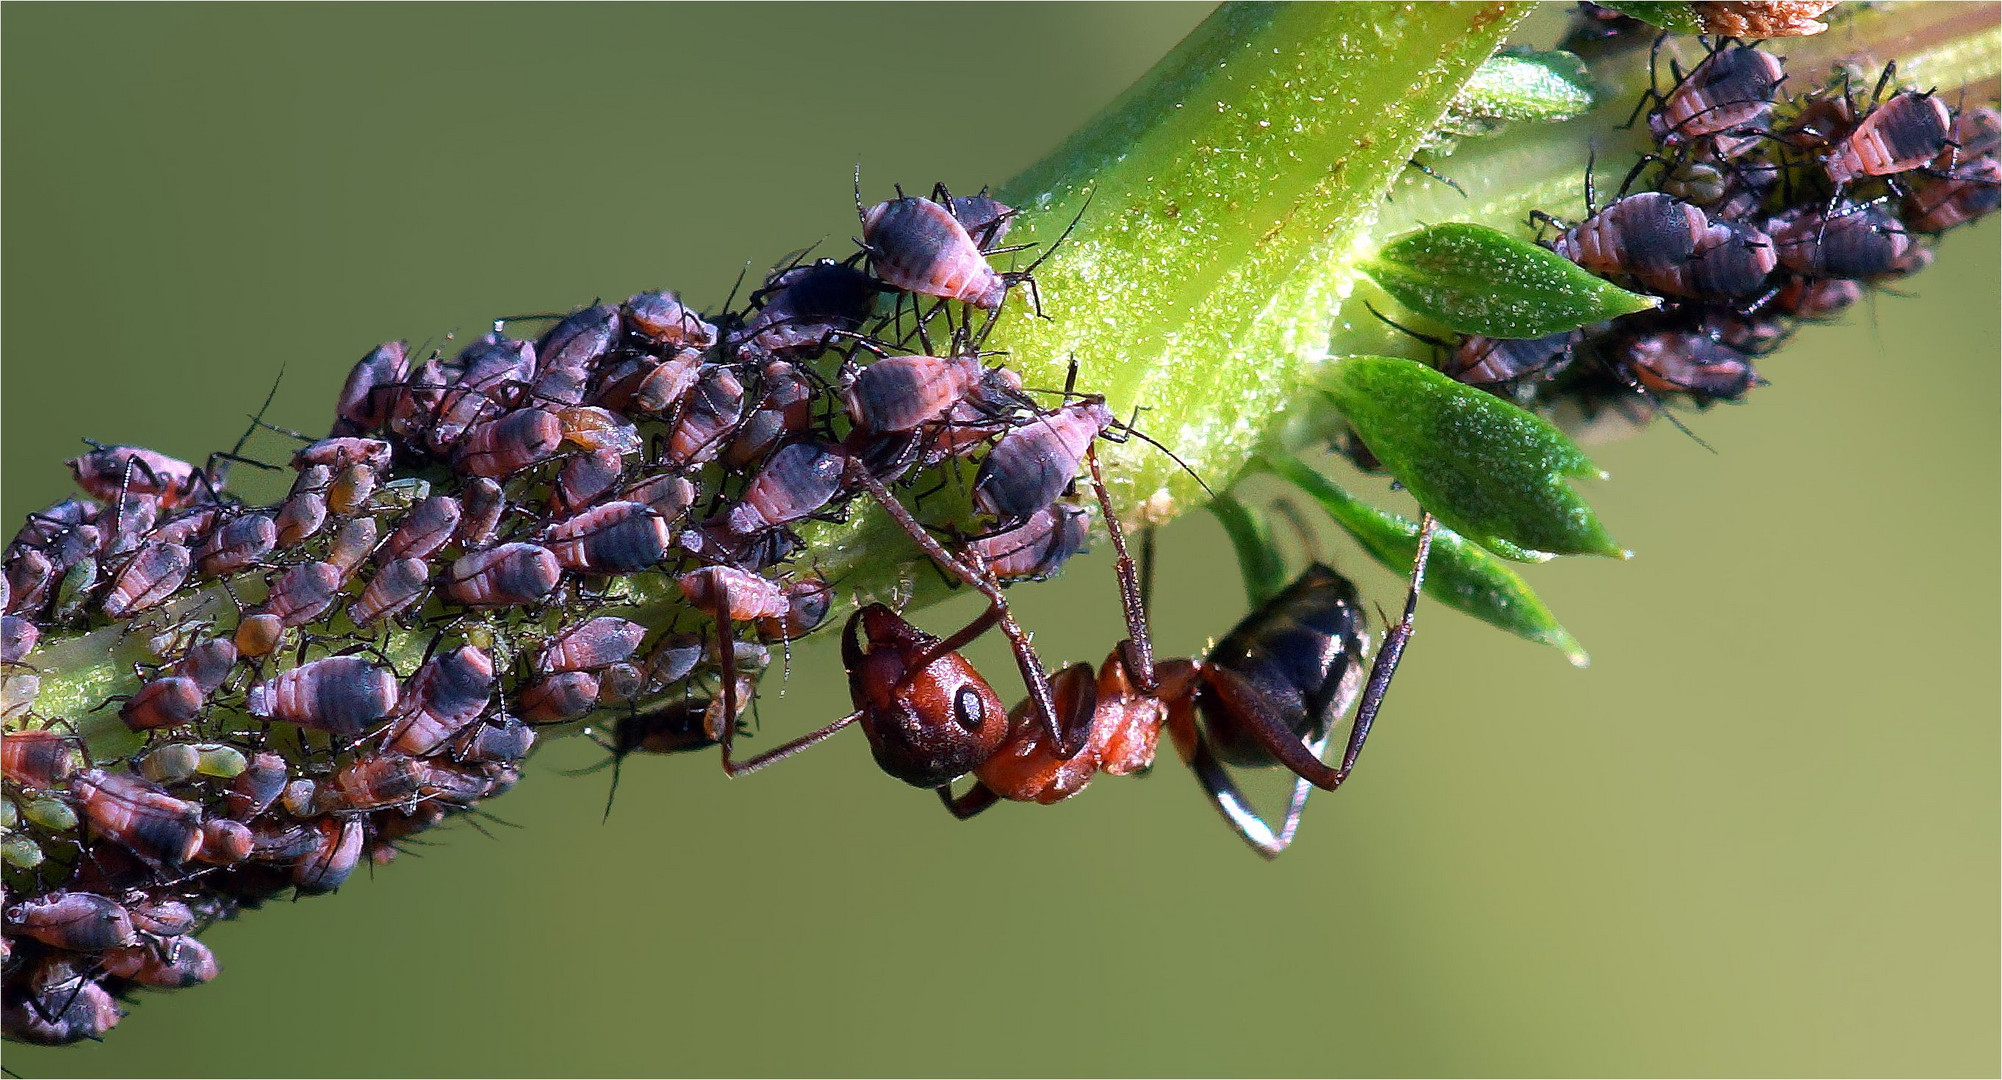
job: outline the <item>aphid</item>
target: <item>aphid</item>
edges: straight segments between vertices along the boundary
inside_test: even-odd
[[[621,455],[640,452],[644,445],[633,422],[604,408],[589,406],[574,406],[557,412],[564,442],[592,452],[614,451]]]
[[[116,575],[102,604],[103,613],[114,619],[122,619],[164,603],[184,582],[192,566],[192,558],[186,547],[154,543],[140,548]]]
[[[535,354],[541,374],[558,368],[587,373],[616,346],[623,332],[620,310],[613,305],[600,304],[571,313],[555,325],[536,343]]]
[[[946,200],[952,213],[983,252],[992,251],[1004,239],[1012,218],[1019,212],[989,196],[985,188],[974,196],[950,197]]]
[[[472,607],[488,607],[526,605],[546,597],[561,580],[562,567],[551,549],[533,543],[515,542],[465,555],[452,564],[440,585],[444,593],[452,602]]]
[[[205,695],[214,693],[222,684],[239,658],[238,650],[230,640],[225,638],[208,638],[192,644],[174,668],[174,674],[190,678],[197,684]]]
[[[65,833],[74,829],[78,821],[77,815],[66,802],[53,796],[20,800],[19,809],[21,817],[30,823],[52,832]]]
[[[537,409],[522,409],[469,429],[457,446],[457,469],[470,475],[497,478],[508,476],[555,454],[562,441],[562,425],[555,414]]]
[[[603,706],[615,706],[629,704],[638,700],[646,693],[646,676],[636,664],[622,661],[605,666],[597,672],[600,683],[598,703]]]
[[[100,538],[99,555],[103,558],[121,554],[137,547],[141,538],[154,531],[158,504],[148,496],[130,495],[101,510],[98,518]]]
[[[542,537],[556,564],[585,574],[614,574],[641,570],[658,564],[669,549],[669,531],[664,517],[643,503],[621,501],[608,503],[547,527]]]
[[[1634,271],[1635,277],[1655,293],[1711,300],[1735,299],[1758,293],[1779,261],[1770,238],[1762,231],[1741,222],[1725,220],[1709,224],[1689,259],[1670,267]]]
[[[336,436],[354,435],[381,429],[388,422],[390,410],[408,373],[406,344],[400,340],[379,345],[354,365],[347,378],[337,400],[337,415],[331,433]]]
[[[565,671],[546,676],[522,688],[515,699],[519,717],[531,722],[542,723],[558,722],[581,716],[595,707],[600,689],[599,680],[593,673],[581,671]]]
[[[1003,434],[988,453],[974,479],[973,498],[975,509],[1004,523],[1020,523],[1052,504],[1073,481],[1092,442],[1118,422],[1102,401],[1093,396],[1040,413]]]
[[[220,866],[231,866],[248,860],[254,851],[254,838],[248,827],[237,821],[219,818],[205,821],[202,827],[202,842],[196,858],[203,862]]]
[[[307,663],[249,688],[245,707],[255,717],[292,723],[343,738],[355,738],[391,713],[399,699],[395,672],[352,656],[335,656]]]
[[[1903,205],[1904,223],[1913,232],[1936,234],[1996,212],[2002,205],[2002,163],[1992,156],[1978,158],[1955,170],[1953,175],[1943,178],[1920,174],[1911,180]]]
[[[662,637],[648,657],[647,670],[651,687],[661,689],[686,679],[703,659],[705,648],[703,638],[687,633],[670,633]]]
[[[357,627],[365,628],[382,619],[398,615],[421,600],[429,578],[429,565],[419,557],[395,560],[380,568],[370,580],[358,599],[348,607],[347,614]]]
[[[1858,205],[1852,204],[1830,215],[1817,208],[1794,209],[1774,219],[1768,229],[1780,264],[1805,276],[1865,279],[1898,272],[1900,263],[1912,246],[1911,236],[1882,201]]]
[[[1569,227],[1549,243],[1552,251],[1598,275],[1611,276],[1673,270],[1689,260],[1710,226],[1701,209],[1656,191],[1626,195]],[[1588,186],[1588,205],[1593,200]]]
[[[243,657],[257,658],[269,655],[277,649],[284,639],[285,625],[277,615],[259,613],[246,616],[239,622],[231,641]]]
[[[967,355],[948,358],[913,355],[884,357],[860,369],[841,392],[842,403],[855,427],[875,433],[908,431],[939,418],[979,385],[985,372],[977,356]]]
[[[192,936],[184,936],[170,943],[152,943],[112,950],[103,957],[101,962],[107,974],[130,980],[138,985],[160,989],[186,988],[212,981],[221,971],[212,951]]]
[[[461,491],[460,500],[462,515],[456,537],[461,547],[467,550],[482,548],[492,542],[502,514],[506,507],[506,498],[499,484],[490,478],[480,477],[469,481]]]
[[[789,614],[790,606],[784,589],[777,583],[752,573],[727,566],[709,566],[682,575],[676,579],[689,605],[706,612],[725,611],[730,621],[749,621],[766,618],[781,618]]]
[[[198,550],[197,567],[202,576],[213,577],[234,573],[254,565],[272,551],[277,544],[278,526],[271,517],[262,513],[246,513],[226,518],[211,532]]]
[[[999,309],[1011,284],[1026,277],[998,273],[987,263],[985,254],[948,208],[926,198],[901,196],[865,209],[857,202],[870,271],[880,280],[902,291],[960,301],[984,310]]]
[[[80,809],[97,833],[121,845],[150,865],[178,866],[193,858],[201,843],[201,811],[197,805],[175,798],[139,777],[90,769],[76,776],[69,787]]]
[[[603,449],[574,456],[565,461],[554,484],[552,506],[561,513],[575,513],[581,511],[614,488],[625,472],[624,455],[616,449]]]
[[[0,740],[0,773],[10,785],[27,789],[55,789],[63,787],[82,765],[76,738],[51,730],[8,730]]]
[[[327,508],[334,516],[349,517],[361,512],[366,508],[378,482],[378,474],[366,464],[355,463],[339,468],[325,496]]]
[[[405,687],[397,719],[388,730],[383,745],[388,749],[416,756],[430,755],[480,716],[492,697],[495,669],[490,655],[473,645],[463,645],[426,661]]]
[[[814,386],[786,361],[774,360],[764,365],[760,372],[758,404],[732,430],[719,458],[727,469],[741,469],[762,458],[783,439],[808,431],[813,424]]]
[[[461,507],[459,501],[449,496],[439,495],[425,498],[409,510],[383,543],[378,559],[386,563],[402,559],[426,559],[450,542],[461,521]]]
[[[644,374],[633,389],[629,403],[631,410],[641,414],[670,415],[680,408],[702,375],[704,364],[699,354],[687,353],[668,359]]]
[[[706,368],[670,429],[667,451],[662,462],[674,468],[686,468],[715,460],[720,454],[727,436],[736,428],[742,417],[745,395],[741,381],[729,367],[717,365]]]
[[[472,342],[455,361],[461,372],[440,400],[437,419],[426,435],[433,449],[441,453],[454,446],[474,426],[499,414],[512,388],[528,386],[537,367],[534,345],[490,333]]]
[[[233,779],[225,795],[225,809],[232,819],[246,822],[261,816],[278,798],[289,780],[289,766],[285,759],[276,753],[262,752],[252,757],[246,768]]]
[[[129,729],[136,731],[169,729],[191,723],[198,718],[205,704],[205,693],[196,679],[180,676],[164,676],[147,681],[120,709],[120,717]]]
[[[1648,126],[1656,141],[1664,147],[1682,146],[1700,139],[1710,139],[1720,159],[1734,158],[1757,143],[1757,135],[1766,130],[1778,90],[1785,77],[1781,58],[1752,47],[1728,46],[1715,50],[1685,76],[1678,75],[1675,85],[1648,116]]]
[[[40,630],[35,624],[24,618],[12,615],[0,616],[0,663],[21,664],[32,651],[39,640]]]
[[[66,959],[50,955],[27,977],[25,994],[12,981],[0,1012],[0,1028],[8,1038],[41,1045],[62,1045],[102,1037],[123,1015],[112,996],[95,980],[78,973]]]
[[[57,588],[52,618],[55,623],[69,623],[76,617],[95,590],[99,580],[99,564],[92,558],[83,558],[72,565],[63,573]]]
[[[31,870],[41,865],[46,857],[37,841],[13,831],[10,821],[7,835],[0,836],[0,863],[25,870]],[[7,949],[0,949],[0,957],[4,957]]]
[[[196,769],[203,776],[221,779],[232,779],[242,774],[248,767],[248,761],[243,752],[228,744],[212,743],[194,745],[198,755]]]
[[[6,611],[10,614],[34,615],[45,609],[55,584],[56,574],[52,563],[41,551],[25,550],[17,553],[8,560],[6,577],[8,596]]]
[[[1949,148],[1951,121],[1946,105],[1933,94],[1901,90],[1862,117],[1852,130],[1818,158],[1831,183],[1839,190],[1860,178],[1889,176],[1926,166]]]
[[[1826,30],[1828,24],[1818,21],[1818,16],[1835,6],[1835,0],[1783,0],[1779,2],[1748,2],[1744,0],[1697,0],[1689,5],[1704,33],[1733,38],[1769,38],[1814,35]]]
[[[194,466],[153,451],[127,446],[101,447],[67,462],[79,486],[93,497],[109,501],[117,498],[121,491],[157,498],[164,509],[174,509],[207,496],[201,475]]]
[[[772,456],[744,490],[737,504],[729,510],[724,523],[731,534],[740,537],[750,536],[800,520],[817,513],[845,489],[842,478],[848,462],[847,454],[838,446],[814,441],[789,444]]]
[[[1737,400],[1761,381],[1746,351],[1723,342],[1716,333],[1673,329],[1664,330],[1635,334],[1616,343],[1616,354],[1641,385],[1656,393],[1687,392],[1702,399]]]
[[[314,465],[324,465],[338,472],[358,463],[375,473],[387,471],[392,456],[389,443],[378,439],[362,437],[331,437],[308,444],[295,453],[292,462],[293,469],[302,470]]]
[[[733,344],[747,342],[767,352],[793,352],[802,356],[817,355],[837,333],[851,332],[859,328],[872,311],[879,287],[876,281],[853,265],[822,259],[807,265],[791,267],[772,276],[751,298],[758,307],[739,334],[733,336]]]
[[[997,579],[1039,581],[1054,575],[1072,556],[1083,550],[1088,539],[1090,524],[1090,508],[1058,502],[1039,510],[1018,527],[967,541],[967,546]]]
[[[292,881],[301,893],[316,894],[334,891],[339,888],[352,873],[358,863],[366,834],[363,822],[355,818],[330,818],[322,818],[316,825],[318,836],[315,848],[292,865]]]
[[[637,294],[627,300],[622,308],[626,326],[652,344],[701,349],[714,345],[718,339],[717,329],[681,303],[674,292],[662,290],[654,290]]]
[[[821,577],[811,576],[793,582],[784,587],[788,610],[783,615],[762,617],[754,620],[758,635],[768,641],[789,642],[803,637],[824,622],[832,607],[834,596],[834,586]]]
[[[327,514],[326,493],[333,481],[333,470],[327,465],[310,465],[296,478],[290,493],[276,515],[277,542],[280,547],[291,548],[318,533],[324,524]]]
[[[514,716],[504,716],[495,721],[481,723],[462,732],[453,747],[453,755],[458,760],[470,763],[506,763],[519,761],[525,758],[536,740],[536,733]]]
[[[345,581],[345,575],[340,568],[326,562],[311,562],[296,565],[275,581],[259,613],[275,615],[288,627],[302,626],[314,621],[331,606]]]
[[[251,825],[253,844],[252,859],[261,862],[290,864],[316,850],[320,844],[318,822],[284,822],[268,821]],[[309,812],[309,808],[302,807],[302,812]]]
[[[425,776],[423,766],[417,759],[397,754],[364,755],[336,770],[334,774],[318,786],[315,794],[313,813],[320,814],[368,811],[416,801]]]
[[[672,522],[679,518],[695,500],[695,485],[685,477],[673,474],[659,474],[626,487],[618,493],[619,500],[640,503],[649,506],[667,522]]]
[[[329,543],[326,561],[340,572],[344,582],[352,575],[375,547],[378,535],[378,527],[374,518],[365,516],[352,519],[344,523]]]
[[[291,817],[303,819],[311,815],[316,801],[318,785],[314,780],[302,777],[291,780],[285,786],[280,797],[280,805]]]
[[[127,908],[109,898],[86,892],[56,891],[19,901],[6,910],[5,917],[10,928],[54,947],[82,952],[98,952],[132,943],[137,939]]]
[[[578,670],[596,670],[624,660],[636,651],[647,630],[636,622],[609,616],[601,616],[587,621],[565,631],[551,641],[535,659],[535,670],[544,673]]]

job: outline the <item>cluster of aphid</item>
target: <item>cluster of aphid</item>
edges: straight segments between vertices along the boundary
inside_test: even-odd
[[[992,269],[1013,211],[986,196],[954,198],[942,190],[861,207],[862,249],[845,261],[795,262],[773,274],[742,309],[707,318],[660,291],[568,314],[533,343],[493,331],[449,359],[385,343],[353,367],[328,438],[298,436],[292,491],[276,506],[253,507],[224,490],[225,470],[244,445],[199,467],[134,447],[99,447],[69,463],[85,493],[33,515],[5,553],[6,791],[5,1035],[50,1044],[100,1036],[120,1015],[115,996],[136,987],[193,986],[218,972],[196,930],[275,894],[334,890],[364,861],[388,862],[402,840],[511,786],[540,726],[610,710],[612,756],[716,748],[733,776],[785,758],[859,720],[882,767],[968,817],[1001,799],[1055,803],[1097,775],[1146,769],[1165,723],[1224,817],[1257,849],[1274,855],[1290,842],[1310,783],[1332,788],[1348,774],[1410,623],[1382,651],[1348,755],[1337,769],[1318,757],[1330,728],[1361,691],[1365,617],[1350,583],[1319,565],[1238,627],[1204,660],[1153,660],[1140,582],[1097,467],[1095,440],[1133,435],[1095,396],[1064,393],[1048,405],[979,348],[1016,285],[1036,303],[1031,272]],[[842,644],[855,710],[819,731],[745,761],[730,752],[767,649],[810,631],[830,613],[835,587],[802,563],[801,521],[842,516],[857,497],[876,503],[946,575],[989,599],[982,617],[942,640],[875,602],[849,619]],[[1130,636],[1097,671],[1080,663],[1049,676],[1003,597],[1004,583],[1047,576],[1083,547],[1092,513],[1076,488],[1084,470],[1115,542]],[[37,711],[37,641],[94,631],[145,645],[136,693],[107,703],[145,743],[127,759],[90,761],[74,720]],[[957,650],[995,626],[1009,638],[1030,696],[1011,712]],[[1280,829],[1250,811],[1223,764],[1283,764],[1302,778]],[[948,482],[970,470],[971,518],[929,526],[914,515],[928,472]],[[695,623],[650,628],[623,615],[678,592]],[[407,672],[390,657],[397,635],[426,644]],[[969,773],[979,782],[959,796],[948,785]]]
[[[1668,89],[1650,90],[1639,104],[1655,147],[1629,172],[1619,198],[1600,208],[1587,180],[1587,218],[1572,224],[1539,213],[1536,220],[1555,231],[1547,246],[1590,272],[1662,301],[1658,309],[1543,338],[1434,340],[1445,373],[1532,406],[1578,405],[1588,418],[1605,413],[1643,423],[1671,403],[1737,402],[1762,381],[1754,362],[1782,346],[1802,323],[1832,319],[1861,299],[1867,287],[1893,282],[1930,264],[1929,238],[1995,211],[2002,198],[1997,152],[2002,123],[1993,107],[1953,108],[1936,94],[1904,88],[1885,95],[1896,69],[1889,66],[1867,98],[1847,80],[1790,97],[1782,58],[1754,44],[1721,39],[1687,74],[1672,65]]]

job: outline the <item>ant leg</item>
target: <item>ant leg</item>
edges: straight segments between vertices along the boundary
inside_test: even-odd
[[[1405,607],[1399,623],[1387,633],[1373,664],[1342,761],[1335,778],[1337,786],[1353,769],[1397,666],[1413,632],[1415,616],[1437,521],[1430,513],[1424,513],[1419,528],[1417,548]]]
[[[1110,539],[1116,553],[1115,567],[1128,634],[1127,640],[1121,644],[1123,659],[1138,687],[1145,693],[1152,693],[1160,686],[1154,670],[1153,652],[1146,608],[1134,561],[1129,554],[1123,529],[1103,479],[1094,444],[1087,446],[1086,454],[1096,495],[1104,515]]]
[[[758,770],[794,755],[817,744],[858,720],[862,714],[860,710],[849,714],[820,729],[742,761],[734,760],[732,754],[737,715],[736,691],[737,687],[733,640],[729,628],[728,589],[719,584],[715,610],[718,634],[718,652],[721,665],[724,714],[721,732],[717,733],[723,768],[727,775],[734,777]]]
[[[963,794],[955,797],[949,785],[935,789],[942,804],[957,819],[963,821],[971,819],[997,803],[1000,797],[983,784],[976,781],[973,787]]]
[[[1000,587],[983,566],[969,565],[949,552],[916,521],[907,510],[860,461],[851,459],[846,470],[847,477],[862,486],[924,553],[988,599],[990,609],[974,624],[998,625],[1009,642],[1043,731],[1064,758],[1073,757],[1083,749],[1089,737],[1089,725],[1067,731],[1060,725],[1046,671],[1027,634],[1015,620]],[[965,631],[946,640],[960,641]],[[923,665],[912,664],[912,670],[923,670]],[[938,656],[928,656],[927,664]]]
[[[1257,812],[1195,724],[1190,703],[1185,701],[1173,707],[1169,721],[1170,735],[1210,801],[1230,828],[1250,847],[1267,860],[1276,858],[1292,844],[1314,785],[1303,779],[1296,779],[1280,828],[1276,830]],[[1316,758],[1324,751],[1328,738],[1325,734],[1309,745]]]

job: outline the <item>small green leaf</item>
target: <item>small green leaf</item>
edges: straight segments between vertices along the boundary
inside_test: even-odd
[[[1455,222],[1429,226],[1388,243],[1361,266],[1373,280],[1406,307],[1459,332],[1501,338],[1538,338],[1658,306],[1660,299],[1632,293],[1595,276],[1561,256],[1531,242],[1482,225]]]
[[[1333,363],[1321,386],[1378,459],[1441,523],[1495,553],[1517,559],[1549,554],[1594,554],[1629,557],[1604,531],[1592,510],[1563,478],[1604,476],[1557,427],[1496,396],[1462,384],[1416,361],[1363,355]]]
[[[1283,560],[1265,523],[1228,495],[1219,495],[1206,506],[1224,528],[1235,549],[1250,606],[1255,610],[1287,587],[1288,580]]]
[[[1558,621],[1530,587],[1504,561],[1443,526],[1435,531],[1424,591],[1437,601],[1520,637],[1560,649],[1574,666],[1586,667],[1590,659],[1580,644]],[[1409,575],[1416,552],[1419,524],[1362,502],[1325,476],[1289,455],[1266,457],[1262,464],[1306,493],[1385,567],[1400,575]]]
[[[1553,122],[1574,118],[1589,110],[1594,102],[1588,72],[1579,57],[1565,51],[1506,50],[1486,60],[1458,93],[1440,124],[1440,130],[1457,135],[1485,135],[1512,121]]]
[[[1661,2],[1657,0],[1613,0],[1602,5],[1665,30],[1681,33],[1697,34],[1703,32],[1703,22],[1694,4],[1680,0]]]

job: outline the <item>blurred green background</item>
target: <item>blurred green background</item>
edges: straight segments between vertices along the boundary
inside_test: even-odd
[[[554,775],[602,757],[582,742],[540,753],[486,837],[460,824],[335,899],[283,904],[207,933],[226,973],[208,988],[146,996],[103,1046],[6,1049],[20,1075],[1055,1074],[1994,1074],[1998,1068],[1998,238],[1993,222],[1953,237],[1913,298],[1885,296],[1773,360],[1750,405],[1690,418],[1716,457],[1665,427],[1597,452],[1615,479],[1590,495],[1636,561],[1552,564],[1530,576],[1596,657],[1589,670],[1430,606],[1357,782],[1315,806],[1293,852],[1266,866],[1229,836],[1172,757],[1145,780],[1109,780],[1056,809],[1004,806],[966,826],[875,771],[858,735],[756,777],[729,783],[709,758],[631,759],[611,823],[598,824],[606,779]],[[11,6],[4,33],[4,510],[9,521],[63,494],[80,435],[196,456],[232,441],[283,365],[274,418],[317,430],[349,363],[382,338],[478,333],[494,314],[558,309],[662,285],[717,306],[748,259],[754,275],[798,245],[851,236],[850,174],[971,189],[1020,170],[1146,68],[1205,14],[1196,6]],[[1196,651],[1243,613],[1234,566],[1215,526],[1192,518],[1165,532],[1158,630],[1169,654]],[[1120,630],[1103,554],[1015,597],[1048,657],[1100,659]],[[808,647],[762,717],[773,733],[803,730],[846,709],[830,640]],[[1335,556],[1387,607],[1399,585],[1344,547]],[[922,615],[936,629],[970,607]]]

